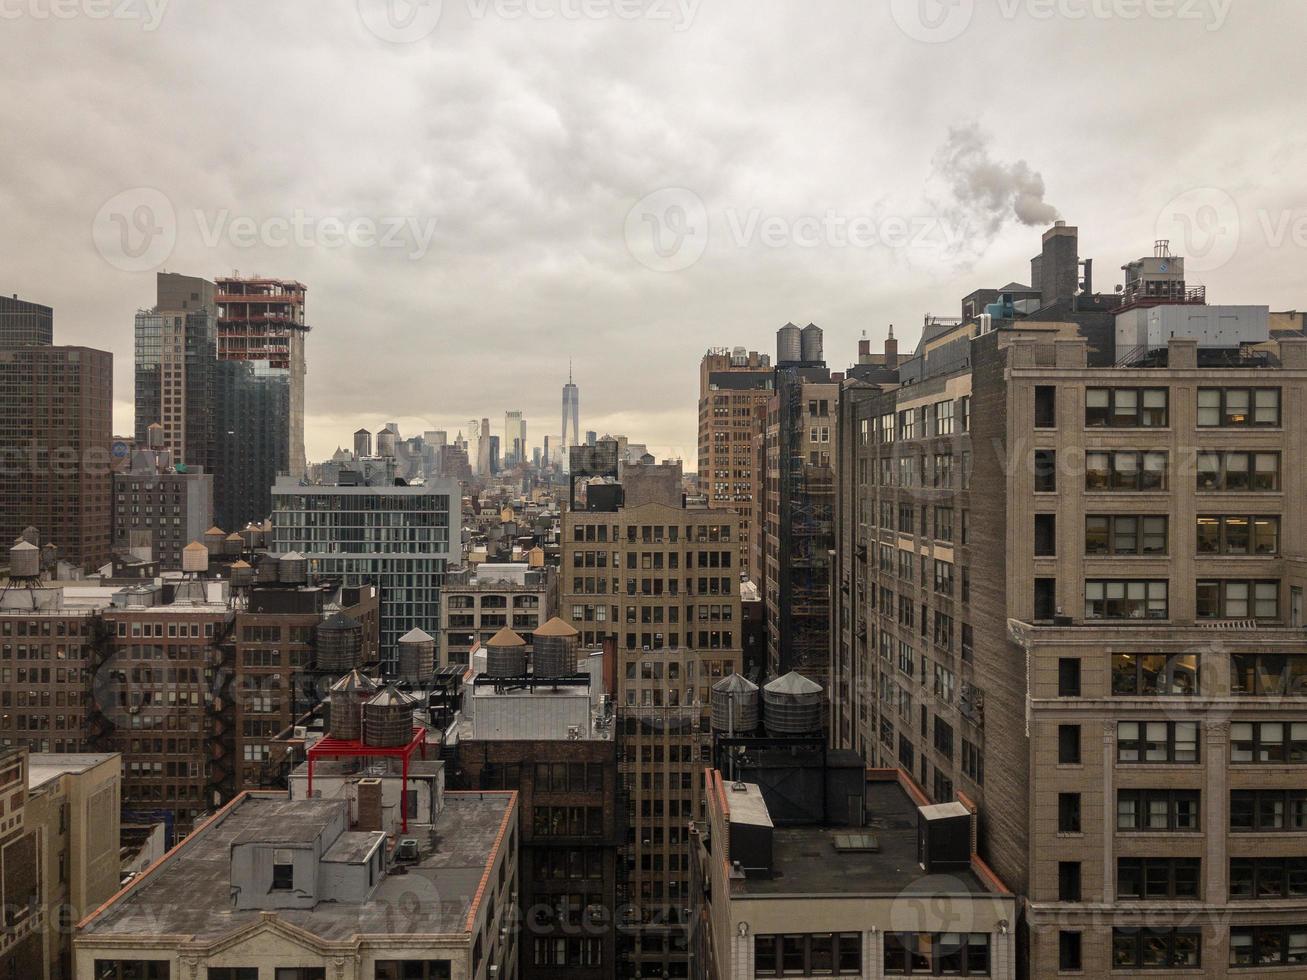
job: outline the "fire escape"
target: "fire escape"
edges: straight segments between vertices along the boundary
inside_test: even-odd
[[[206,669],[206,686],[210,692],[205,709],[210,748],[210,756],[206,772],[205,792],[208,805],[215,809],[230,801],[236,794],[240,761],[237,756],[236,677],[235,616],[230,613],[215,633],[209,651],[209,663]]]

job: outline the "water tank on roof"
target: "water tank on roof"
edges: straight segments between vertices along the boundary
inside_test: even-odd
[[[403,747],[413,739],[413,712],[416,699],[398,690],[392,685],[388,685],[367,701],[363,707],[363,740],[367,745],[377,747]]]
[[[208,571],[210,552],[206,545],[194,540],[182,549],[182,571],[189,573],[204,573]]]
[[[793,363],[801,360],[802,350],[800,329],[792,323],[788,323],[777,331],[777,357],[778,363]]]
[[[398,640],[398,660],[399,678],[414,684],[423,684],[431,678],[435,669],[435,640],[422,629],[414,628]]]
[[[553,678],[571,675],[577,673],[577,631],[558,617],[553,617],[537,629],[533,634],[532,671],[536,678]]]
[[[254,577],[254,569],[250,564],[242,560],[237,560],[230,565],[230,582],[233,587],[244,588],[252,584]]]
[[[378,430],[376,441],[378,456],[384,458],[388,457],[392,458],[395,456],[396,444],[396,440],[395,433],[387,429]]]
[[[822,730],[824,713],[824,693],[822,687],[799,673],[792,671],[782,677],[773,680],[764,687],[762,695],[764,725],[768,734],[775,736],[793,736],[815,734]]]
[[[363,734],[363,705],[377,693],[377,683],[357,670],[352,670],[333,685],[329,692],[330,718],[330,735],[335,738],[350,741],[362,740]]]
[[[344,673],[362,665],[362,627],[359,621],[339,611],[319,622],[316,632],[316,665],[318,670],[335,673]]]
[[[10,549],[10,578],[37,578],[40,573],[40,549],[26,540],[21,540]]]
[[[250,524],[239,533],[245,550],[252,550],[263,545],[264,541],[264,533],[262,528],[254,524]]]
[[[233,532],[224,539],[222,547],[222,551],[224,555],[232,556],[239,555],[243,549],[244,543],[242,536],[238,532]]]
[[[506,626],[487,642],[487,673],[493,676],[504,676],[517,677],[524,676],[526,672],[526,645],[522,637]]]
[[[801,357],[804,362],[824,362],[823,343],[823,334],[821,328],[811,323],[801,330]]]
[[[255,572],[255,581],[259,584],[275,584],[278,580],[278,569],[280,556],[274,553],[266,553],[258,562]]]
[[[759,726],[758,686],[738,673],[734,673],[714,684],[710,694],[711,718],[713,731],[741,735],[753,733]]]
[[[290,552],[282,556],[278,564],[278,581],[284,584],[299,585],[306,583],[308,574],[308,559],[298,552]]]
[[[222,544],[227,534],[215,525],[203,534],[203,543],[211,555],[221,554]]]

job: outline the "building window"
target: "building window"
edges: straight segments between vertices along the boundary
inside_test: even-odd
[[[1081,862],[1058,862],[1058,900],[1062,902],[1081,902]]]
[[[1182,968],[1197,969],[1201,964],[1202,931],[1198,928],[1144,928],[1114,927],[1112,931],[1112,969],[1171,969]]]
[[[1200,619],[1236,619],[1279,620],[1279,581],[1209,580],[1199,580],[1196,584],[1196,617]]]
[[[1298,832],[1307,831],[1307,790],[1274,790],[1232,790],[1230,796],[1230,831],[1235,832],[1272,832],[1283,831]]]
[[[259,970],[258,966],[242,967],[211,967],[206,970],[207,980],[259,980]]]
[[[1034,450],[1034,492],[1056,492],[1057,486],[1056,478],[1057,474],[1056,455],[1056,450]]]
[[[1081,797],[1079,793],[1058,793],[1058,832],[1077,834],[1081,832]]]
[[[1117,653],[1112,655],[1112,696],[1197,696],[1200,689],[1199,654],[1145,654]]]
[[[1230,965],[1242,967],[1249,966],[1274,966],[1307,964],[1307,924],[1236,927],[1230,929]]]
[[[982,933],[905,933],[885,932],[884,937],[883,973],[887,975],[986,976],[990,975],[990,952],[989,935]]]
[[[1150,516],[1122,515],[1088,515],[1086,519],[1085,542],[1085,554],[1090,555],[1165,555],[1167,551],[1167,516]]]
[[[166,960],[109,960],[95,959],[95,980],[170,980],[170,962]]]
[[[1034,519],[1034,556],[1039,557],[1050,557],[1056,555],[1056,514],[1035,514]]]
[[[1243,427],[1254,426],[1272,427],[1280,425],[1280,388],[1198,388],[1198,418],[1197,423],[1199,427]]]
[[[1290,722],[1270,721],[1266,722],[1232,722],[1230,732],[1230,762],[1235,763],[1274,764],[1307,764],[1307,722]]]
[[[1307,693],[1307,654],[1231,654],[1232,693],[1242,696],[1301,696]]]
[[[1090,491],[1165,491],[1167,487],[1168,454],[1164,452],[1117,451],[1113,452],[1094,451],[1085,453],[1085,490]]]
[[[1078,971],[1082,969],[1082,933],[1074,931],[1059,931],[1059,969],[1063,971]]]
[[[1216,452],[1199,452],[1196,461],[1196,489],[1200,491],[1221,491],[1256,492],[1275,491],[1279,489],[1280,453]]]
[[[1200,790],[1120,789],[1117,793],[1117,830],[1124,832],[1140,832],[1157,831],[1192,832],[1200,830]]]
[[[1079,725],[1058,725],[1058,763],[1065,765],[1079,765],[1081,761],[1081,730]]]
[[[1200,898],[1201,860],[1197,858],[1119,858],[1117,862],[1117,897],[1125,899],[1195,899]]]
[[[1198,722],[1136,721],[1119,721],[1117,725],[1117,762],[1122,763],[1195,763],[1199,761]]]
[[[862,970],[862,935],[858,933],[817,933],[811,934],[760,935],[755,938],[754,975],[759,976],[776,976],[780,975],[813,976],[844,974],[860,974]]]
[[[1279,532],[1280,520],[1278,516],[1243,515],[1233,516],[1204,515],[1197,518],[1197,554],[1262,555],[1272,556],[1279,553]]]
[[[1034,390],[1035,402],[1034,416],[1035,414],[1034,427],[1038,429],[1053,429],[1057,427],[1056,412],[1056,386],[1037,385]]]
[[[1085,423],[1087,427],[1156,428],[1168,425],[1168,390],[1163,388],[1149,389],[1125,388],[1087,388],[1086,393]]]
[[[271,889],[276,890],[294,890],[294,867],[290,855],[277,851],[272,868],[272,882]]]
[[[1166,619],[1168,615],[1167,580],[1087,580],[1085,584],[1085,618],[1090,620],[1111,619]]]
[[[1079,658],[1062,657],[1058,662],[1058,697],[1081,697],[1081,662]]]
[[[1259,857],[1255,858],[1232,858],[1229,863],[1229,896],[1231,901],[1264,900],[1307,897],[1307,857]]]

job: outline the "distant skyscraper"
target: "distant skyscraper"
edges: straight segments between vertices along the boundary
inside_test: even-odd
[[[489,418],[483,418],[480,424],[477,442],[477,474],[481,476],[488,476],[492,473],[491,466],[492,447]]]
[[[306,465],[304,443],[304,397],[306,366],[305,341],[309,327],[305,321],[305,284],[296,281],[267,278],[242,278],[234,276],[216,278],[217,354],[220,360],[255,361],[257,374],[267,376],[284,375],[289,384],[289,413],[284,421],[287,431],[287,470],[291,476],[302,476]]]
[[[558,455],[562,465],[567,466],[569,447],[579,443],[579,391],[572,379],[571,365],[569,361],[569,379],[562,391],[562,416],[561,437]]]
[[[11,297],[0,297],[0,349],[13,348],[34,345],[49,346],[53,344],[52,309],[46,306],[21,300],[15,295]]]
[[[203,278],[171,273],[158,273],[155,308],[138,311],[135,320],[135,440],[139,445],[147,442],[149,426],[157,421],[163,428],[163,447],[171,451],[173,459],[189,466],[210,466],[216,355],[215,285]]]
[[[587,430],[586,435],[585,442],[587,446],[595,446],[597,441],[597,433],[593,430]]]
[[[0,545],[7,548],[28,524],[38,528],[41,544],[54,544],[63,558],[91,568],[110,559],[112,510],[109,450],[112,439],[112,353],[87,348],[39,344],[0,351]]]
[[[526,457],[526,424],[521,411],[506,411],[505,417],[504,436],[502,444],[503,458],[505,465],[520,463]]]

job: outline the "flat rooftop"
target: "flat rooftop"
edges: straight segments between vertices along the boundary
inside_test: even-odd
[[[322,902],[312,909],[277,909],[278,918],[327,940],[348,940],[359,934],[441,935],[464,932],[483,877],[493,862],[512,798],[510,793],[446,793],[445,806],[433,827],[411,827],[406,835],[419,841],[419,860],[400,875],[388,873],[364,903]],[[244,795],[168,854],[162,862],[130,884],[79,931],[87,936],[185,936],[212,941],[261,919],[261,910],[233,910],[230,894],[230,849],[237,841],[286,839],[288,827],[315,825],[324,805],[338,805],[337,801],[289,800],[281,795]],[[397,918],[394,909],[413,910]]]
[[[78,774],[83,773],[107,761],[118,757],[118,753],[31,753],[28,758],[28,787],[29,791],[40,787],[64,774]]]
[[[783,826],[774,828],[772,874],[758,873],[732,882],[734,897],[783,894],[850,895],[913,892],[924,894],[985,894],[989,891],[972,870],[927,875],[917,863],[917,807],[896,781],[870,781],[866,783],[866,827],[814,826]],[[875,835],[880,851],[836,850],[835,837],[849,835]],[[728,792],[728,798],[733,814],[738,802]]]

